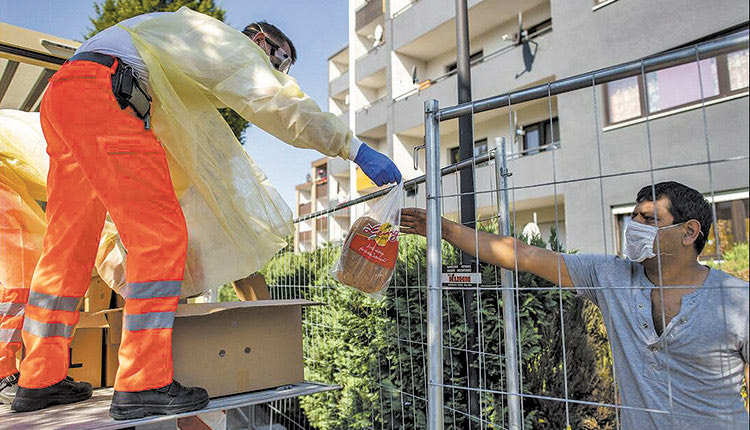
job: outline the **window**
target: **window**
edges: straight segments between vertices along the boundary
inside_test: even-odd
[[[643,90],[644,80],[642,76],[631,77],[605,84],[604,89],[607,118],[607,123],[611,125],[642,117],[647,114],[655,114],[692,106],[698,106],[702,95],[705,100],[714,100],[748,91],[748,49],[740,51],[647,73],[645,76],[645,95]]]
[[[479,59],[483,57],[483,50],[480,50],[470,55],[470,56],[469,60],[470,64]],[[457,62],[453,62],[453,63],[447,66],[446,67],[446,73],[454,72],[457,68]]]
[[[716,204],[716,215],[718,227],[718,233],[722,254],[733,247],[736,243],[748,243],[748,226],[749,202],[748,198],[718,202]],[[718,254],[716,250],[715,224],[711,227],[705,247],[699,258],[703,259],[718,258]]]
[[[701,99],[701,90],[705,98],[712,98],[719,94],[719,88],[716,58],[700,60],[700,74],[694,62],[652,72],[646,74],[646,84],[648,100],[648,109],[650,113],[654,113],[679,107]]]
[[[484,138],[474,142],[474,156],[477,157],[487,154],[488,150],[488,138]],[[454,147],[449,149],[449,158],[450,164],[457,164],[460,160],[459,147]]]
[[[749,213],[750,215],[748,192],[721,194],[715,195],[716,214],[722,253],[730,249],[737,243],[748,243],[750,230],[749,221]],[[617,252],[622,255],[625,239],[625,229],[630,221],[630,216],[634,206],[614,208],[612,212],[615,217],[617,230],[616,239]],[[703,260],[713,259],[718,257],[716,250],[716,241],[714,233],[714,225],[712,225],[704,249],[699,258]],[[711,201],[710,195],[706,198]]]
[[[560,142],[559,133],[559,122],[557,117],[553,117],[551,121],[547,120],[532,124],[523,126],[523,155],[532,155],[546,150],[553,142],[554,137],[554,143]]]

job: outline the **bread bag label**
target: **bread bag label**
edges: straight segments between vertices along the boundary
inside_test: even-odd
[[[361,231],[360,233],[356,233],[350,242],[349,248],[359,254],[368,261],[388,269],[394,269],[398,252],[398,230],[389,223],[368,223]]]

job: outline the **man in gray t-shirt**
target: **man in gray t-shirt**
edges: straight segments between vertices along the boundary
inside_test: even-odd
[[[748,282],[699,264],[698,258],[705,245],[712,221],[711,205],[696,190],[675,182],[664,182],[642,188],[635,199],[637,203],[626,230],[625,259],[613,256],[560,254],[510,238],[472,230],[459,224],[443,220],[443,238],[466,253],[479,256],[483,261],[506,268],[530,272],[576,292],[594,302],[602,312],[613,354],[616,379],[619,385],[622,429],[748,429],[748,415],[740,394],[742,379],[748,380],[749,295]],[[423,210],[410,208],[402,211],[402,232],[425,235],[425,214]]]

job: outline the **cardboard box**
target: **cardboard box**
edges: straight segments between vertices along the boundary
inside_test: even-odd
[[[69,368],[68,375],[78,381],[90,382],[95,389],[103,386],[102,365],[102,349],[104,332],[108,325],[106,318],[102,314],[81,313],[80,319],[73,336],[69,350]],[[25,347],[16,352],[16,368],[20,369],[20,363],[25,354]]]
[[[91,279],[89,288],[84,298],[82,311],[89,312],[96,312],[108,309],[110,308],[110,303],[113,292],[105,282],[100,277],[96,276]]]
[[[83,381],[91,383],[94,388],[102,387],[103,383],[102,376],[102,350],[104,330],[108,325],[106,319],[101,315],[86,313],[82,313],[70,346],[69,363],[69,368],[68,375],[78,381]]]
[[[216,397],[275,387],[302,382],[304,378],[302,348],[301,307],[317,304],[306,300],[266,300],[262,301],[189,304],[179,305],[176,314],[173,337],[174,378],[183,385],[205,387],[211,397]],[[107,317],[111,326],[109,342],[118,341],[115,327],[121,324],[122,310],[103,312]]]
[[[109,387],[113,386],[119,364],[118,353],[121,341],[122,323],[122,314],[118,311],[114,316],[108,316],[108,321],[109,327],[105,330],[104,377],[104,386]]]

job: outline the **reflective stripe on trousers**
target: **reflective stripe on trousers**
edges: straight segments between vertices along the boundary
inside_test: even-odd
[[[41,338],[63,337],[68,339],[72,338],[73,332],[76,326],[62,323],[46,323],[37,321],[27,317],[24,321],[23,330],[28,333]]]
[[[0,329],[0,343],[9,343],[20,342],[22,341],[21,334],[21,330],[11,329]]]
[[[4,317],[8,317],[24,316],[24,311],[25,305],[20,303],[0,303],[0,318]]]
[[[58,311],[66,311],[71,312],[77,310],[81,299],[80,297],[69,297],[47,294],[36,291],[30,291],[28,303],[31,305],[49,310]]]
[[[124,329],[131,331],[138,331],[150,329],[171,329],[173,326],[175,312],[151,312],[149,313],[132,315],[128,314],[124,314]]]

